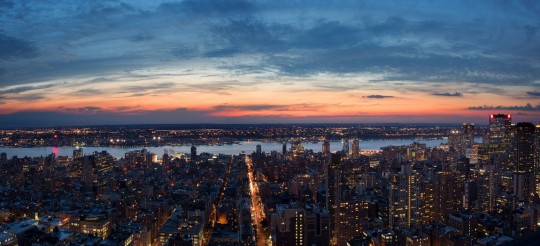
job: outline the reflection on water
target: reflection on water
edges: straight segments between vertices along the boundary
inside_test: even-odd
[[[281,152],[283,144],[275,142],[245,141],[241,141],[237,144],[221,145],[211,145],[197,146],[197,153],[207,152],[214,154],[226,154],[230,155],[242,153],[253,153],[256,149],[256,145],[261,145],[263,151],[268,153],[272,151],[276,151]],[[0,147],[0,152],[7,152],[9,159],[13,156],[23,157],[26,156],[34,157],[45,156],[54,153],[58,156],[72,156],[73,151],[77,147],[54,147],[49,147],[18,148],[4,147]],[[389,146],[395,146],[408,145],[416,141],[411,139],[407,140],[378,140],[360,141],[361,150],[378,150],[382,147]],[[106,151],[116,158],[122,158],[126,152],[136,150],[142,149],[142,147],[132,148],[95,147],[94,147],[84,147],[84,154],[87,155],[95,151]],[[161,157],[166,149],[168,153],[190,153],[191,146],[163,146],[159,147],[146,147],[147,150]],[[424,143],[429,147],[434,147],[447,142],[446,140],[417,140],[416,142]],[[322,142],[310,143],[302,143],[306,149],[311,149],[317,152],[321,151],[322,146]],[[338,151],[342,149],[342,145],[341,141],[331,141],[331,151]],[[481,142],[481,138],[476,138],[474,141]]]
[[[59,151],[60,151],[59,147],[53,147],[52,149],[52,153],[56,154],[54,155],[57,156],[59,155]]]

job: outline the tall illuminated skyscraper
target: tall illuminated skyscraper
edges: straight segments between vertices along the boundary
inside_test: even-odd
[[[329,212],[330,224],[330,236],[334,241],[337,237],[335,236],[338,234],[337,229],[337,225],[336,220],[338,217],[338,207],[341,200],[342,170],[341,162],[341,158],[340,154],[332,154],[331,162],[328,166],[327,177],[326,176],[327,181],[326,204]]]
[[[73,154],[72,158],[75,159],[84,157],[83,156],[83,148],[77,148],[73,150]]]
[[[354,138],[352,144],[351,157],[354,158],[358,158],[360,153],[360,143],[358,138]]]
[[[398,174],[391,179],[390,195],[389,220],[391,227],[403,227],[407,228],[420,225],[421,221],[421,214],[420,187],[419,176],[409,165],[402,165],[401,170]]]
[[[489,116],[489,143],[492,144],[505,144],[503,143],[509,144],[510,140],[510,135],[512,118],[511,115],[503,114],[493,114]]]
[[[326,139],[323,143],[322,148],[322,152],[324,156],[330,156],[331,151],[330,150],[330,142],[327,140]]]
[[[474,123],[469,123],[471,124],[464,123],[462,129],[462,142],[464,153],[463,153],[465,157],[470,158],[472,153],[472,148],[474,144],[475,131],[475,127]]]
[[[495,200],[497,192],[497,173],[495,169],[495,165],[486,165],[481,169],[479,170],[478,181],[478,187],[479,185],[478,193],[478,197],[477,204],[479,211],[483,211],[490,212],[494,210],[495,206]]]
[[[349,154],[350,148],[349,143],[349,139],[346,138],[341,141],[343,141],[343,145],[342,156],[348,156]]]
[[[277,245],[290,245],[301,246],[306,245],[305,213],[304,209],[296,207],[296,205],[282,204],[278,204],[276,207],[276,218],[278,222],[276,228],[276,241]]]
[[[539,194],[540,194],[540,124],[537,124],[536,126],[535,137],[535,144],[536,148],[535,155],[535,165],[536,171],[535,169],[536,181],[536,193]]]
[[[513,135],[512,142],[513,155],[512,161],[514,162],[513,171],[513,182],[514,194],[518,201],[522,201],[528,204],[531,200],[530,198],[535,189],[535,160],[536,142],[535,138],[536,132],[536,126],[529,122],[521,122],[516,124]]]

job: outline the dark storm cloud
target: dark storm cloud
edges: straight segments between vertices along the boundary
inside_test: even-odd
[[[474,106],[467,108],[470,110],[503,110],[522,111],[540,111],[540,104],[534,106],[528,102],[525,106],[485,106],[487,105],[481,106]]]
[[[389,96],[374,94],[376,95],[372,95],[364,96],[365,98],[376,99],[394,98],[394,96]]]
[[[463,95],[462,93],[458,92],[451,93],[449,92],[445,92],[443,93],[433,93],[432,95],[438,96],[455,97],[462,97]]]
[[[532,97],[540,97],[540,91],[529,91],[531,92],[527,92],[527,96],[528,95]]]

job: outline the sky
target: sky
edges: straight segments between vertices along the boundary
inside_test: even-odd
[[[486,124],[490,113],[512,114],[515,121],[532,121],[540,124],[540,1],[469,0],[423,1],[378,0],[371,1],[267,0],[189,0],[179,1],[109,0],[78,1],[68,0],[0,0],[0,128],[9,127],[127,124],[226,123],[330,123],[416,122],[445,123],[472,122]]]

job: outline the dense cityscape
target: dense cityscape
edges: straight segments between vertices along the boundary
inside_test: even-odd
[[[377,0],[0,0],[0,246],[453,246],[540,246],[540,0],[439,0],[435,1]]]
[[[489,126],[480,129],[470,122],[459,126],[370,126],[354,125],[228,126],[200,129],[160,130],[153,129],[63,128],[2,130],[2,146],[81,145],[69,156],[16,157],[6,153],[0,153],[0,245],[284,245],[418,245],[497,245],[527,239],[538,240],[540,200],[540,126],[529,122],[513,122],[511,114],[489,114]],[[145,148],[127,152],[123,158],[115,158],[105,151],[89,153],[84,152],[85,145],[118,146],[116,139],[126,140],[131,145],[197,144],[225,144],[248,138],[284,143],[282,150],[267,152],[259,145],[249,152],[232,155],[198,152],[196,145],[192,145],[190,153],[151,153]],[[377,151],[363,151],[361,141],[374,136],[392,138],[398,137],[411,139],[411,145],[384,147]],[[421,138],[447,138],[447,143],[428,148]],[[341,151],[330,152],[330,139],[342,139]],[[302,143],[322,139],[320,149],[305,149]],[[481,142],[474,141],[477,136],[483,137]]]

